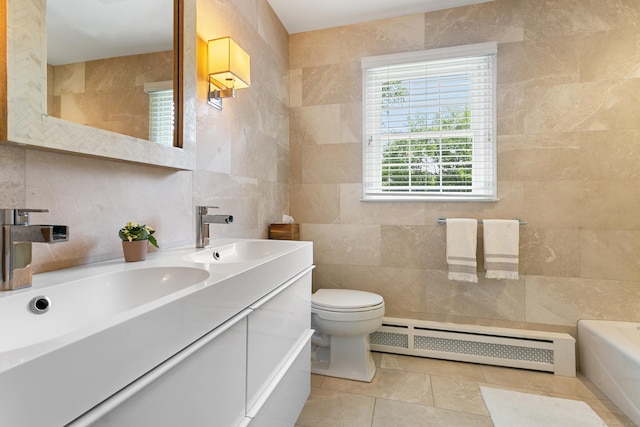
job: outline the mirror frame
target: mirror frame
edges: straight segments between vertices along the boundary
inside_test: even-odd
[[[174,89],[178,99],[176,104],[177,147],[167,147],[144,140],[51,117],[46,114],[47,99],[46,10],[46,0],[7,0],[6,27],[3,32],[6,36],[6,79],[0,79],[6,81],[5,112],[0,106],[0,114],[6,114],[6,129],[0,129],[0,137],[6,143],[38,149],[50,150],[165,167],[181,170],[195,170],[195,164],[196,22],[195,0],[175,0],[174,12],[177,16],[174,32],[174,48],[177,48],[174,64]],[[0,86],[0,96],[4,90]]]

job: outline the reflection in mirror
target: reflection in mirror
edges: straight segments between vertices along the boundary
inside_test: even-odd
[[[174,0],[47,0],[47,115],[169,146],[177,146],[175,132],[174,89]]]
[[[46,52],[46,0],[9,0],[6,8],[0,7],[0,15],[6,10],[6,20],[0,18],[0,28],[6,36],[6,88],[0,87],[0,92],[5,92],[6,107],[0,106],[0,116],[6,112],[6,120],[0,120],[0,136],[7,136],[0,144],[15,145],[32,149],[50,150],[87,156],[151,165],[179,170],[194,170],[196,163],[195,155],[196,103],[196,0],[174,0],[175,34],[174,86],[176,113],[177,142],[175,146],[153,144],[146,140],[99,129],[49,116],[46,111]],[[134,0],[125,0],[128,4]]]

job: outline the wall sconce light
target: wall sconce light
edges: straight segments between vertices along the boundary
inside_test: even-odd
[[[222,98],[235,96],[235,89],[240,89],[250,87],[250,56],[243,50],[229,37],[208,40],[208,104],[222,111]]]

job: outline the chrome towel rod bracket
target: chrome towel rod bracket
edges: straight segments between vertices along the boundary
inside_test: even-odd
[[[443,225],[446,224],[447,219],[444,217],[439,217],[437,220],[438,223]],[[519,221],[519,225],[524,226],[522,225],[527,225],[527,222],[520,219],[521,218],[515,217],[514,220],[518,220]],[[483,220],[482,219],[478,219],[478,224],[482,224],[483,222]]]

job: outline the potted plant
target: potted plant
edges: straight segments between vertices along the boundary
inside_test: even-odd
[[[159,248],[157,241],[153,235],[155,232],[154,228],[134,222],[128,222],[125,226],[119,230],[119,237],[121,237],[125,261],[130,262],[142,261],[146,259],[147,248],[148,246],[147,242],[151,243],[155,247]]]

